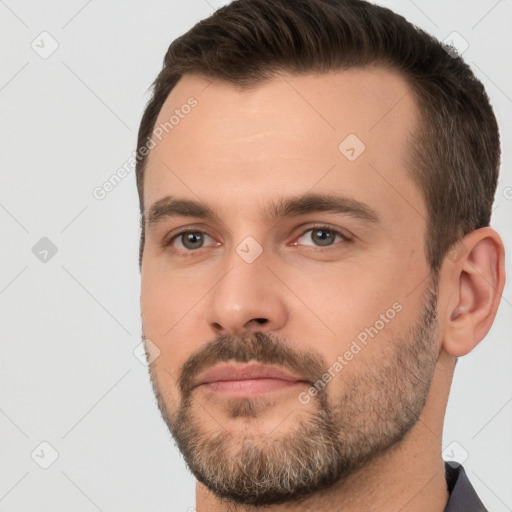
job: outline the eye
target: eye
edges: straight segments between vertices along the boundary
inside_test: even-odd
[[[194,251],[203,247],[210,241],[209,245],[214,245],[215,241],[210,236],[203,232],[199,231],[184,231],[170,238],[165,244],[167,246],[171,246],[179,250],[186,252]]]
[[[316,226],[303,232],[301,236],[297,240],[299,241],[295,245],[307,245],[321,247],[326,247],[332,245],[337,241],[349,241],[350,239],[342,233],[327,226]]]

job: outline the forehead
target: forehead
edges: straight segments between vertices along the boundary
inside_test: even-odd
[[[144,188],[144,202],[146,210],[154,202],[169,194],[204,200],[215,209],[222,209],[225,200],[238,201],[241,207],[248,200],[261,203],[264,196],[278,197],[280,191],[287,195],[300,194],[313,189],[317,192],[341,192],[367,203],[394,204],[390,215],[401,215],[413,205],[419,217],[425,217],[421,195],[408,175],[408,153],[410,138],[418,119],[417,105],[409,85],[398,73],[382,68],[361,68],[326,74],[293,75],[282,73],[276,74],[273,79],[249,88],[240,88],[222,81],[187,75],[180,80],[165,102],[156,121],[153,139],[155,144],[148,157]]]

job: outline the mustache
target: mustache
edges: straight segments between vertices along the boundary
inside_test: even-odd
[[[179,374],[178,383],[183,399],[187,398],[191,393],[194,381],[199,373],[220,363],[231,362],[247,363],[251,361],[266,365],[275,365],[299,375],[306,381],[313,383],[325,372],[328,366],[320,355],[310,350],[300,351],[293,348],[280,337],[260,332],[255,332],[238,337],[227,335],[220,335],[192,354],[182,366]]]

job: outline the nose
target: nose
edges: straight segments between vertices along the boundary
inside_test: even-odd
[[[266,258],[262,255],[255,262],[247,263],[238,254],[234,253],[230,260],[225,274],[214,287],[208,299],[206,317],[207,323],[216,335],[223,334],[238,336],[255,331],[268,332],[277,331],[287,323],[288,311],[285,301],[283,286],[267,266]]]

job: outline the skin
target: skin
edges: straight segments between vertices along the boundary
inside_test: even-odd
[[[175,413],[181,400],[178,378],[186,360],[220,334],[239,336],[257,331],[284,337],[296,351],[313,351],[330,365],[349,348],[356,336],[396,302],[404,308],[329,384],[329,397],[339,396],[371,361],[385,361],[393,344],[417,319],[427,288],[430,269],[423,250],[427,213],[422,194],[407,175],[407,152],[410,134],[419,119],[418,108],[406,82],[394,72],[376,67],[322,75],[276,75],[273,80],[244,91],[222,82],[191,75],[184,76],[166,100],[155,125],[165,121],[193,95],[199,104],[150,150],[144,185],[145,213],[158,200],[168,195],[207,203],[220,219],[171,217],[152,227],[147,226],[142,266],[141,308],[144,336],[157,346],[161,354],[151,366],[152,378],[158,381],[167,410]],[[486,335],[494,319],[505,280],[503,244],[498,234],[490,226],[467,234],[457,258],[445,258],[440,273],[434,353],[438,355],[427,399],[420,417],[402,441],[328,489],[314,494],[300,504],[286,503],[266,508],[270,511],[312,510],[339,511],[442,511],[448,500],[441,449],[443,421],[456,358],[470,352]],[[254,418],[230,418],[223,400],[212,400],[205,391],[194,391],[196,418],[210,434],[224,427],[236,440],[249,432],[256,439],[277,438],[294,428],[294,422],[312,408],[297,401],[297,391],[274,391],[271,402]],[[369,205],[381,217],[378,225],[345,214],[324,212],[274,220],[264,218],[263,209],[269,201],[309,192],[343,194]],[[161,242],[186,227],[207,233],[205,246],[182,256],[186,249],[179,242],[163,248]],[[236,507],[220,500],[200,482],[195,490],[197,511],[257,510],[253,507]],[[322,253],[305,231],[318,223],[351,236],[351,242],[339,238]],[[364,142],[366,150],[351,163],[337,147],[351,132]],[[246,263],[235,250],[248,235],[256,239],[263,251],[253,263]]]

